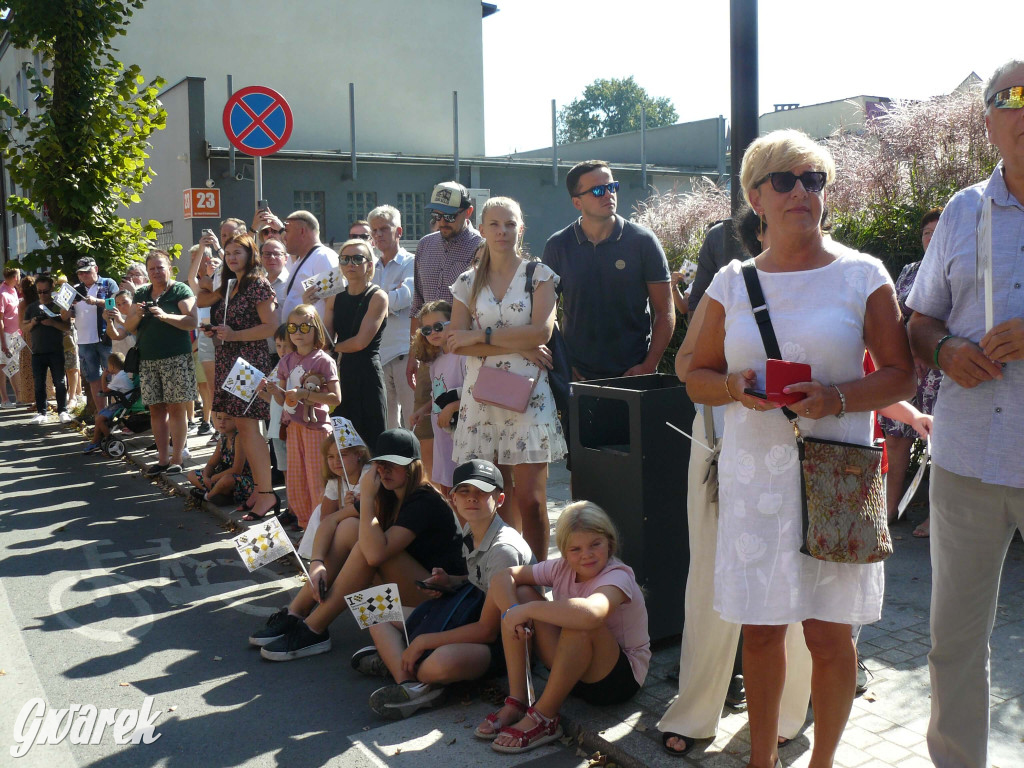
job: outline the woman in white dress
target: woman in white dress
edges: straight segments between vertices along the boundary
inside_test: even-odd
[[[469,356],[454,443],[455,465],[477,458],[493,461],[502,472],[507,498],[500,511],[503,519],[521,532],[539,561],[547,558],[549,539],[546,497],[547,463],[563,458],[566,447],[547,376],[552,360],[546,345],[553,327],[558,276],[545,265],[537,263],[533,273],[533,295],[527,290],[527,261],[521,254],[523,219],[519,204],[507,197],[490,198],[482,209],[480,230],[485,240],[478,264],[461,275],[451,287],[454,300],[447,351]],[[524,413],[476,402],[472,394],[481,368],[486,365],[538,380]]]
[[[831,766],[853,703],[857,657],[850,626],[879,619],[884,589],[883,564],[856,565],[821,562],[801,553],[801,502],[800,469],[793,430],[776,404],[745,394],[745,389],[764,389],[765,352],[738,261],[720,270],[707,292],[708,306],[687,381],[688,394],[696,403],[727,406],[720,466],[720,515],[715,580],[715,607],[726,621],[744,624],[744,665],[752,748],[749,767],[770,768],[776,764],[780,698],[785,671],[786,624],[801,621],[812,658],[812,697],[815,733],[810,768]],[[798,414],[801,432],[807,436],[871,445],[871,411],[911,396],[915,387],[914,371],[891,279],[880,261],[834,242],[820,230],[827,185],[835,179],[834,163],[828,151],[799,131],[775,131],[753,142],[742,161],[741,184],[748,202],[772,232],[771,247],[753,260],[784,359],[811,365],[812,381],[787,388],[806,397],[791,407]],[[865,377],[862,366],[866,347],[878,369]]]

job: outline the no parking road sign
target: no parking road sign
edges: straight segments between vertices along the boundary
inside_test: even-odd
[[[223,114],[223,127],[229,141],[237,149],[253,156],[267,156],[283,148],[290,136],[293,126],[293,120],[290,108],[284,97],[272,89],[261,86],[249,86],[234,93],[227,102]]]

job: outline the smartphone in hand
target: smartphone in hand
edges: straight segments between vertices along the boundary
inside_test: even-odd
[[[446,585],[430,583],[420,580],[416,580],[415,582],[417,586],[424,590],[440,592],[443,595],[453,595],[459,591],[452,587]]]

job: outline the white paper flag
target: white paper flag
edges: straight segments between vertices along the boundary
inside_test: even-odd
[[[397,583],[390,583],[376,586],[344,596],[360,628],[365,629],[376,624],[393,621],[404,621]]]
[[[351,421],[344,417],[331,417],[331,421],[334,435],[339,451],[344,449],[366,445],[355,429]]]
[[[69,310],[76,297],[76,293],[73,287],[68,283],[64,283],[58,291],[52,297],[53,302],[57,304],[62,310]]]
[[[272,517],[236,537],[232,541],[250,572],[262,567],[274,561],[283,556],[294,553],[294,547],[276,517]]]
[[[247,402],[255,396],[257,388],[266,375],[239,356],[235,362],[222,386],[223,390],[232,394]]]
[[[26,346],[24,339],[20,331],[15,333],[7,335],[6,340],[8,352],[5,357],[0,350],[0,358],[10,360],[19,358],[21,350]]]
[[[336,267],[306,279],[302,281],[302,286],[305,290],[315,285],[316,289],[315,299],[320,300],[337,294],[344,290],[346,282],[344,278],[340,267]]]
[[[20,371],[20,361],[18,358],[14,358],[5,365],[3,366],[3,370],[6,376],[12,378]]]

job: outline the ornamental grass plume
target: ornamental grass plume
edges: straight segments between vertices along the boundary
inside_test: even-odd
[[[672,191],[663,193],[657,192],[646,200],[639,203],[632,218],[633,222],[651,229],[659,239],[673,269],[685,271],[687,266],[694,265],[708,228],[715,222],[730,217],[730,196],[728,190],[706,177],[701,177],[694,182],[691,191],[681,193],[676,186]]]

